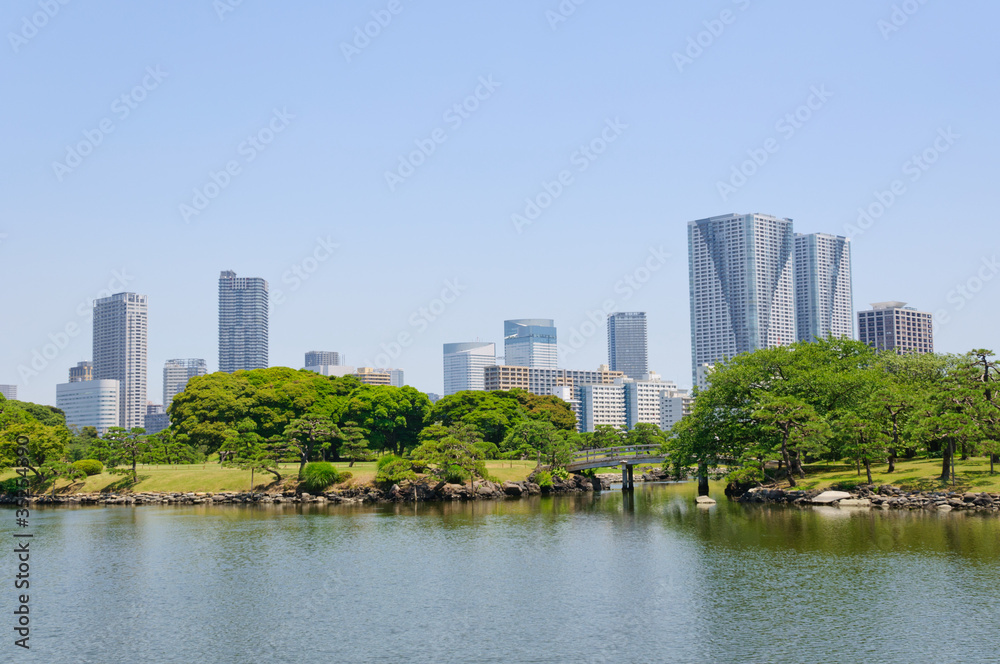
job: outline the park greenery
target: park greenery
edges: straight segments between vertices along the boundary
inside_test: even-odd
[[[341,462],[384,488],[422,477],[452,484],[496,479],[500,467],[532,464],[537,482],[566,476],[565,468],[579,450],[635,445],[660,445],[677,475],[692,467],[702,479],[721,468],[729,481],[740,486],[782,481],[794,486],[819,467],[849,463],[868,480],[893,474],[901,460],[934,459],[940,481],[954,480],[955,461],[981,458],[994,474],[1000,451],[1000,398],[997,394],[997,368],[991,351],[983,349],[960,355],[903,355],[879,353],[854,340],[830,339],[745,353],[716,366],[709,387],[697,394],[692,413],[665,433],[654,424],[639,424],[629,431],[601,425],[593,433],[576,433],[576,419],[568,404],[555,397],[535,395],[522,390],[458,392],[431,404],[426,395],[411,387],[369,386],[350,376],[327,377],[303,370],[276,368],[213,374],[192,379],[170,405],[171,428],[150,436],[140,429],[111,428],[101,436],[91,427],[70,431],[59,409],[0,398],[0,474],[16,466],[17,438],[27,439],[26,480],[35,492],[90,485],[89,477],[110,473],[121,477],[111,487],[127,489],[142,481],[145,468],[198,465],[249,472],[250,483],[266,477],[265,486],[297,485],[314,490],[344,481],[350,473],[327,464]]]
[[[878,353],[863,343],[846,339],[828,339],[744,353],[716,366],[707,389],[697,393],[692,413],[673,428],[664,448],[674,469],[696,467],[703,478],[711,467],[727,467],[730,482],[747,485],[782,480],[792,486],[805,477],[807,463],[849,461],[872,483],[872,464],[877,464],[891,474],[900,458],[930,457],[939,460],[939,480],[954,482],[955,461],[977,456],[988,458],[991,475],[1000,454],[1000,398],[997,393],[998,370],[990,350],[977,349],[963,355]]]
[[[465,392],[447,397],[432,405],[426,395],[411,387],[376,386],[363,384],[353,377],[326,377],[304,370],[272,368],[227,374],[219,373],[194,378],[170,405],[171,428],[150,436],[142,429],[111,428],[101,436],[92,426],[70,431],[60,410],[18,401],[0,401],[0,473],[16,465],[16,439],[22,435],[30,441],[28,472],[32,490],[54,488],[57,479],[75,483],[102,471],[123,476],[114,488],[127,488],[139,482],[142,468],[157,465],[214,464],[250,472],[252,486],[255,475],[270,477],[272,486],[282,484],[294,475],[301,485],[315,487],[331,476],[324,466],[309,467],[318,462],[347,462],[349,466],[379,459],[376,482],[393,484],[422,474],[445,481],[461,482],[492,478],[485,466],[486,461],[530,459],[539,464],[564,465],[576,449],[588,445],[587,437],[575,433],[576,419],[568,404],[555,397],[534,395],[524,391]]]

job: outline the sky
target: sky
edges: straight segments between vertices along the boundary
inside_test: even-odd
[[[4,131],[0,180],[0,384],[16,384],[22,400],[52,404],[69,367],[92,357],[91,301],[115,291],[149,295],[148,396],[160,403],[164,360],[198,356],[216,371],[219,271],[266,278],[271,288],[270,363],[301,368],[305,350],[340,351],[348,364],[402,367],[408,384],[429,392],[442,392],[442,343],[501,340],[504,319],[553,318],[559,331],[561,367],[587,370],[607,361],[606,312],[647,311],[650,368],[683,387],[691,382],[686,229],[688,221],[721,214],[757,212],[794,219],[795,232],[825,232],[852,237],[855,309],[894,299],[935,314],[935,347],[942,353],[996,346],[1000,293],[997,222],[990,217],[996,177],[1000,5],[982,0],[846,0],[841,2],[529,0],[326,2],[9,0],[0,7],[0,117]]]

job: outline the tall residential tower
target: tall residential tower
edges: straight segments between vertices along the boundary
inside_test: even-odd
[[[248,370],[268,367],[268,282],[261,278],[237,278],[234,271],[222,271],[219,280],[219,368],[221,372],[232,373],[238,370]]]
[[[806,234],[795,233],[794,279],[797,329],[797,340],[810,342],[830,336],[854,338],[854,315],[852,291],[850,239],[844,237],[820,233]]]
[[[692,354],[692,379],[696,380],[697,367],[758,349],[788,344],[796,340],[795,309],[793,294],[793,220],[756,214],[730,214],[692,221],[688,225],[690,311]]]
[[[648,372],[646,312],[617,312],[609,315],[607,321],[607,329],[609,366],[612,371],[621,371],[630,378],[639,380]]]
[[[93,309],[93,365],[92,376],[94,381],[113,380],[119,382],[119,412],[118,425],[126,429],[143,426],[147,400],[147,296],[129,292],[115,294],[95,301]]]

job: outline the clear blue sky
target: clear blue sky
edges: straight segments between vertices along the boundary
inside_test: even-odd
[[[116,278],[149,297],[149,398],[159,403],[164,359],[201,356],[217,369],[217,281],[220,269],[265,278],[283,295],[271,313],[270,363],[300,368],[305,350],[337,350],[353,365],[372,361],[403,332],[410,342],[390,360],[420,390],[442,391],[442,343],[481,339],[501,342],[504,318],[554,317],[563,344],[580,332],[562,365],[587,369],[606,361],[606,330],[585,324],[603,309],[648,311],[651,368],[684,386],[690,379],[686,221],[728,212],[762,212],[795,219],[796,231],[853,234],[855,307],[892,299],[948,315],[934,339],[940,352],[995,346],[1000,284],[992,264],[1000,234],[992,213],[996,175],[1000,6],[990,2],[852,0],[832,4],[749,0],[675,3],[586,1],[562,18],[557,0],[298,2],[244,1],[225,12],[225,2],[50,1],[10,0],[0,8],[2,115],[0,383],[17,383],[22,399],[51,403],[70,366],[91,356],[89,303]],[[517,229],[511,220],[565,171],[563,187],[534,221]],[[858,207],[880,206],[876,191],[900,191],[866,229],[857,227]],[[64,345],[26,381],[19,373],[51,338]],[[386,182],[419,141],[430,154],[400,181]],[[745,182],[730,177],[754,153]],[[316,261],[320,239],[340,245]],[[459,295],[435,303],[450,281]],[[926,151],[933,164],[909,162]],[[83,142],[79,161],[66,150]],[[196,202],[195,188],[215,197]],[[624,278],[649,279],[633,289]],[[601,154],[578,152],[593,142]],[[204,207],[185,216],[180,205]]]

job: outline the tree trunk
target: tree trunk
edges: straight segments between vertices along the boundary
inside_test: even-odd
[[[703,462],[698,464],[698,496],[705,496],[709,495],[709,484],[707,468],[707,464]]]
[[[789,451],[787,447],[788,431],[786,430],[783,435],[781,446],[781,451],[785,466],[787,478],[789,482],[789,487],[795,487],[796,485],[793,473]]]
[[[951,445],[949,443],[943,446],[942,467],[942,471],[939,479],[946,482],[951,478]]]
[[[892,473],[895,471],[896,453],[896,449],[893,447],[888,450],[889,453],[888,458],[888,466],[887,473]]]
[[[865,467],[867,476],[867,481],[869,485],[873,485],[873,480],[872,476],[871,471],[870,461],[866,458],[864,462]]]

